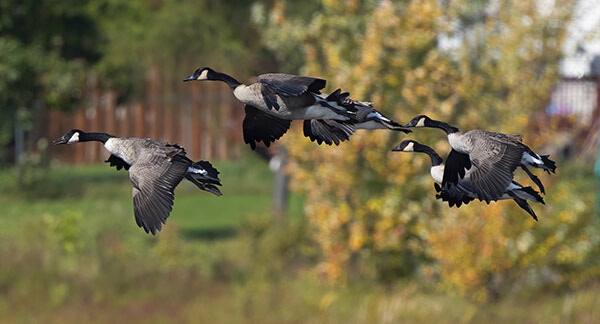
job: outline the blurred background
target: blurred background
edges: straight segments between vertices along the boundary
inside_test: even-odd
[[[600,225],[597,212],[600,111],[600,5],[595,0],[401,0],[305,0],[192,1],[188,0],[0,0],[0,317],[5,322],[212,322],[301,323],[495,322],[596,323],[600,321]],[[428,156],[388,151],[404,139],[413,138],[445,155],[450,151],[443,131],[417,128],[412,134],[360,130],[339,147],[318,146],[303,136],[299,121],[276,145],[252,152],[242,139],[243,108],[225,84],[180,81],[204,65],[250,83],[260,73],[284,72],[328,79],[327,93],[341,87],[355,99],[373,102],[378,109],[401,124],[422,113],[467,130],[475,128],[524,135],[524,142],[541,154],[549,154],[559,164],[556,176],[536,172],[546,186],[545,205],[532,205],[540,220],[536,222],[512,201],[473,203],[457,209],[435,200]],[[210,160],[221,172],[224,196],[215,198],[184,182],[177,188],[174,210],[160,234],[149,236],[134,224],[129,176],[102,163],[109,155],[98,142],[56,147],[50,142],[72,128],[175,142],[186,147],[189,158]],[[515,179],[530,184],[519,170]]]

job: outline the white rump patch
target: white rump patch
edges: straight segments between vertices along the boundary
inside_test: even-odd
[[[74,133],[68,141],[67,144],[72,144],[78,142],[79,142],[80,138],[79,140],[80,133],[79,132],[75,132],[77,133]]]
[[[197,174],[206,175],[208,172],[206,170],[194,168],[189,166],[187,172],[189,173],[193,173]]]
[[[390,120],[386,118],[378,112],[377,111],[373,111],[367,115],[367,118],[375,117],[375,118],[388,122],[390,122]]]
[[[544,164],[540,157],[536,155],[537,156],[533,156],[527,152],[524,152],[522,156],[521,163],[523,164],[527,164],[535,166],[539,166]]]

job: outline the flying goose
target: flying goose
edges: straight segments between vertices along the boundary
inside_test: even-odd
[[[359,129],[387,129],[401,131],[407,133],[411,132],[409,129],[389,119],[373,108],[373,103],[358,101],[351,99],[348,92],[341,93],[341,89],[338,89],[326,97],[322,93],[319,96],[329,102],[333,101],[338,105],[344,107],[345,109],[354,113],[351,119],[338,126],[336,120],[319,120],[313,119],[304,121],[304,135],[319,144],[325,142],[330,145],[332,138],[337,146],[336,139],[342,141],[347,140],[352,133],[346,133],[338,132],[338,130],[345,130],[344,126],[348,127],[351,126],[354,130]],[[330,136],[328,132],[334,133]],[[336,124],[333,126],[329,125]]]
[[[109,134],[93,132],[88,133],[77,129],[68,130],[61,138],[55,139],[54,144],[71,144],[79,142],[96,141],[103,143],[105,147],[111,154],[107,161],[118,170],[122,168],[129,171],[130,179],[133,186],[133,197],[134,213],[137,225],[153,235],[160,230],[171,212],[174,198],[174,189],[184,178],[193,183],[201,189],[219,196],[223,195],[215,185],[221,185],[217,170],[207,161],[194,162],[187,157],[184,149],[178,145],[158,142],[147,138],[120,138]]]
[[[477,172],[477,167],[475,166],[466,171],[464,177],[451,187],[441,187],[443,180],[445,166],[442,159],[435,150],[427,146],[412,140],[406,140],[392,149],[392,151],[411,152],[421,152],[427,154],[431,159],[431,167],[430,171],[432,178],[436,181],[435,188],[438,193],[435,198],[441,199],[448,202],[450,207],[454,205],[459,207],[463,204],[467,204],[476,198],[482,200],[477,193],[470,178]],[[504,188],[502,195],[497,198],[497,200],[513,199],[520,207],[526,211],[537,221],[538,219],[535,213],[527,202],[527,200],[544,204],[543,198],[531,187],[524,187],[515,181],[511,181],[508,186]],[[454,162],[450,160],[454,157],[449,156],[446,162],[448,164]]]
[[[358,108],[358,104],[342,103],[345,98],[340,96],[341,91],[335,92],[329,96],[321,95],[320,91],[325,87],[326,81],[322,79],[279,73],[264,74],[257,77],[257,82],[249,85],[243,84],[227,74],[217,72],[207,67],[198,69],[183,81],[198,81],[209,80],[225,82],[232,90],[235,97],[246,105],[245,110],[246,115],[243,122],[243,129],[244,141],[254,149],[261,140],[267,147],[286,133],[290,126],[292,120],[305,120],[304,129],[305,135],[320,144],[324,142],[329,145],[347,140],[357,128],[364,128],[380,122],[382,128],[387,128],[407,132],[411,131],[376,112],[371,106],[365,116],[359,115],[367,109]]]
[[[528,166],[542,169],[549,173],[555,173],[556,167],[555,162],[549,159],[547,155],[539,155],[523,144],[521,135],[496,133],[478,129],[463,133],[458,129],[444,122],[434,120],[423,114],[412,119],[406,126],[411,127],[422,127],[439,128],[446,132],[451,149],[443,176],[442,186],[458,184],[459,178],[464,177],[465,171],[476,166],[469,179],[478,194],[478,198],[487,202],[498,199],[503,195],[506,188],[511,184],[515,169],[520,166],[536,184],[542,193],[545,193],[543,185],[539,179],[529,171]]]

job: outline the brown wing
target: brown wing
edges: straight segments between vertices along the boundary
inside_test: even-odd
[[[185,176],[188,168],[189,162],[175,152],[170,154],[158,153],[153,153],[146,156],[142,155],[141,159],[137,161],[130,169],[130,180],[133,185],[133,198],[134,212],[137,225],[143,228],[147,233],[151,232],[153,235],[162,228],[172,209],[175,188]]]
[[[274,108],[278,111],[280,107],[277,102],[277,96],[292,97],[299,96],[304,93],[309,92],[319,94],[321,89],[325,88],[326,81],[322,79],[279,73],[272,73],[270,74],[264,74],[257,77],[257,82],[262,84],[261,92],[266,105],[269,109]]]

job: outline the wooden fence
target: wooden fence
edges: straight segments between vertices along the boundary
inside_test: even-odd
[[[65,131],[74,128],[89,131],[101,131],[121,137],[146,137],[161,141],[179,144],[186,148],[188,156],[194,160],[206,159],[225,160],[238,158],[244,145],[242,134],[242,122],[244,115],[243,104],[236,100],[228,87],[223,84],[195,82],[185,86],[187,92],[170,95],[155,95],[158,89],[148,89],[149,94],[144,101],[117,105],[115,92],[111,91],[102,92],[92,91],[86,95],[82,107],[71,114],[53,109],[43,109],[36,119],[36,138],[58,139]],[[86,163],[97,163],[106,159],[109,155],[99,143],[93,142],[66,147],[62,146],[51,149],[63,163],[81,164]]]

